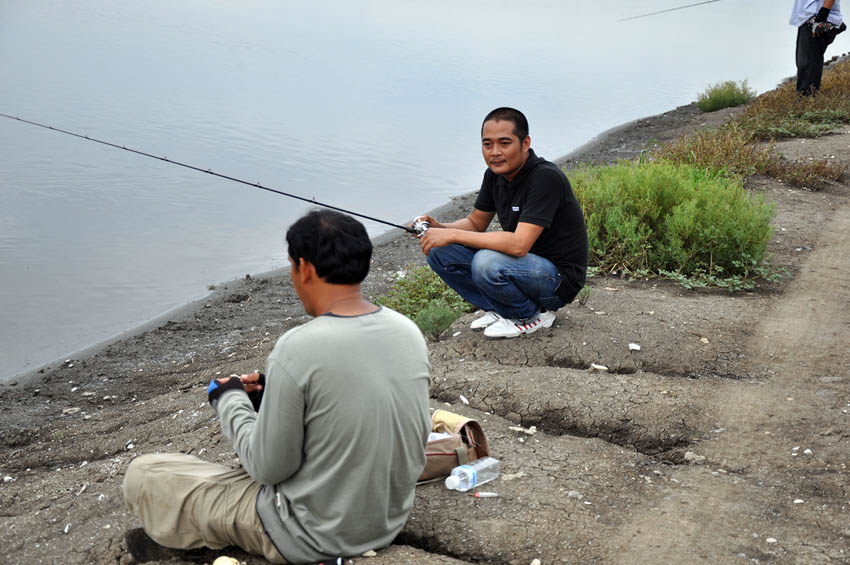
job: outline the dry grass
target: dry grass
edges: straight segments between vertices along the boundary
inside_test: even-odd
[[[760,96],[750,104],[742,115],[721,127],[713,130],[703,130],[666,145],[656,152],[655,157],[677,163],[685,163],[713,170],[744,177],[754,174],[760,174],[780,179],[791,185],[815,189],[823,187],[827,182],[840,180],[847,169],[837,161],[820,160],[806,161],[788,161],[774,151],[773,140],[790,137],[815,137],[835,130],[850,122],[850,61],[833,66],[825,72],[821,90],[816,96],[802,97],[797,95],[794,84],[790,82]],[[768,145],[759,142],[770,139]]]

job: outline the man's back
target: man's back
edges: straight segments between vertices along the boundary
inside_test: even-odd
[[[246,470],[263,485],[256,507],[268,534],[289,561],[308,561],[331,555],[351,555],[388,544],[402,527],[413,504],[413,486],[424,465],[424,447],[430,427],[428,399],[429,367],[427,347],[415,324],[388,308],[351,318],[325,314],[283,335],[268,358],[266,390],[253,434],[247,430],[253,415],[227,417],[227,411],[247,409],[241,395],[224,395],[218,408],[223,421],[233,422],[224,432],[236,443],[249,442],[241,461]]]

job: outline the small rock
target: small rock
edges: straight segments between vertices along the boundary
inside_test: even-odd
[[[641,346],[639,344],[633,343],[629,343],[628,346],[629,350],[632,351],[639,351],[641,350]]]
[[[452,334],[452,337],[456,337],[460,335],[461,333],[461,331],[457,331]]]
[[[73,407],[69,408],[63,409],[62,414],[65,415],[72,415],[77,413],[81,411],[82,410],[78,407]]]
[[[684,456],[684,460],[696,463],[700,463],[705,461],[706,457],[695,453],[691,451],[687,451]]]
[[[14,478],[8,475],[3,477],[3,481],[8,483],[14,481]]]
[[[541,561],[538,559],[533,559],[530,563],[529,565],[541,565]]]
[[[812,455],[813,453],[813,451],[812,450],[807,448],[808,449],[805,449],[803,453],[806,455]]]
[[[804,500],[800,499],[796,499],[792,502],[795,504],[803,504],[804,502]]]
[[[572,490],[568,492],[568,497],[573,498],[575,498],[580,500],[584,497],[583,496],[580,492],[573,490]]]
[[[462,403],[466,405],[469,405],[469,400],[463,395],[459,395],[459,397]]]
[[[710,343],[708,339],[704,337],[702,337],[701,339],[700,337],[700,342],[704,344],[708,344]]]
[[[603,365],[598,364],[594,363],[591,363],[590,368],[593,371],[605,371],[605,372],[609,371],[609,368]]]
[[[240,565],[240,563],[237,559],[226,556],[219,556],[213,563],[213,565]]]
[[[373,550],[369,550],[361,554],[361,557],[365,557],[368,558],[377,556],[377,553]]]
[[[766,543],[772,544],[777,543],[778,540],[776,538],[770,537],[765,539]]]
[[[71,526],[71,524],[69,523],[64,527],[63,532],[63,533],[67,534]]]

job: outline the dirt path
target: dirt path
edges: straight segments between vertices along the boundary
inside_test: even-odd
[[[846,436],[850,353],[850,282],[850,210],[844,206],[824,227],[818,244],[787,291],[763,317],[749,346],[753,364],[769,367],[771,375],[767,380],[748,381],[720,389],[710,404],[719,434],[698,453],[706,458],[702,466],[674,473],[679,485],[659,493],[659,499],[632,518],[619,540],[623,550],[619,563],[681,562],[730,563],[748,559],[819,563],[850,561],[850,546],[847,539],[847,440]]]

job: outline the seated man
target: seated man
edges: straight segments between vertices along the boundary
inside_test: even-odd
[[[420,239],[421,248],[434,271],[465,299],[486,313],[472,323],[472,329],[484,328],[487,337],[516,337],[553,324],[556,310],[571,302],[584,285],[588,255],[588,238],[582,210],[564,173],[555,165],[537,156],[531,148],[527,120],[519,110],[504,107],[493,110],[485,118],[481,130],[483,158],[488,166],[472,212],[464,219],[444,225],[431,216],[420,216],[431,225]],[[503,231],[485,232],[495,214]]]
[[[266,360],[265,372],[214,379],[208,388],[208,399],[220,420],[223,434],[231,441],[243,468],[235,470],[182,454],[147,454],[132,461],[124,479],[124,497],[145,531],[133,530],[125,537],[132,555],[139,561],[164,559],[163,548],[222,548],[233,544],[276,563],[312,563],[339,556],[351,556],[388,545],[402,528],[413,505],[415,484],[425,464],[425,446],[430,429],[429,406],[430,361],[426,344],[416,325],[395,311],[369,303],[361,293],[360,284],[368,272],[373,247],[363,226],[352,217],[331,210],[312,211],[289,228],[287,238],[292,283],[305,309],[314,319],[283,334]]]

